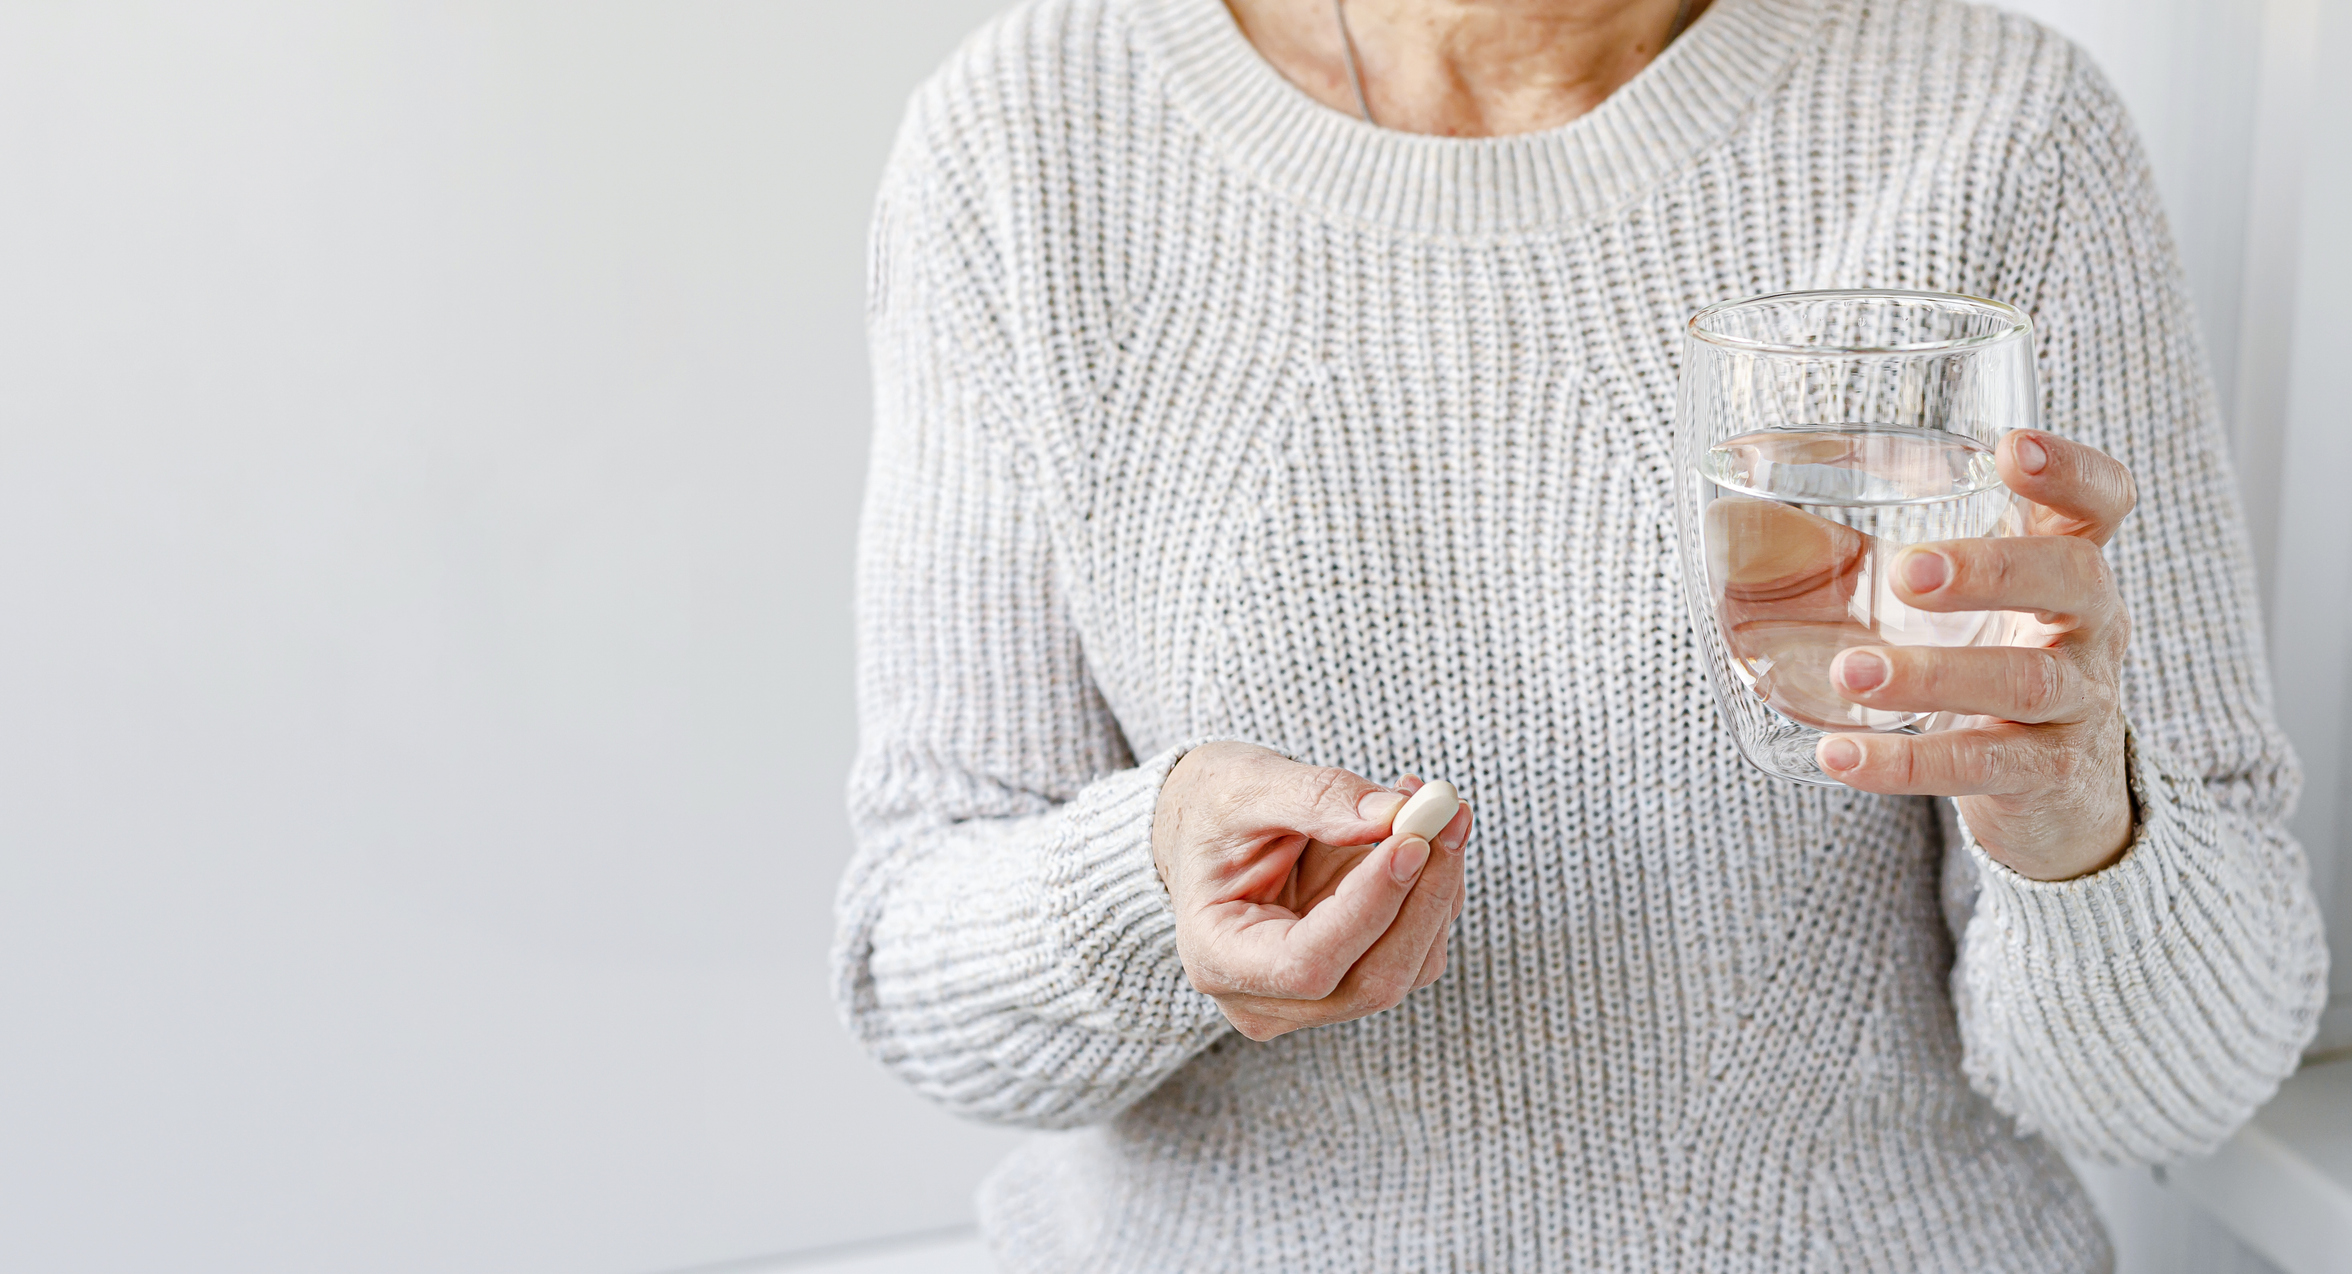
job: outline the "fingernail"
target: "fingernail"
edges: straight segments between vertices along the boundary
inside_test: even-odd
[[[1397,843],[1392,856],[1392,876],[1399,883],[1407,883],[1414,879],[1426,863],[1430,848],[1428,842],[1417,837],[1406,837]]]
[[[1848,650],[1840,657],[1837,669],[1838,680],[1846,690],[1865,693],[1883,684],[1889,675],[1889,665],[1885,658],[1876,651],[1866,650]]]
[[[1394,791],[1376,790],[1361,797],[1357,806],[1358,813],[1365,821],[1385,824],[1389,822],[1407,798]]]
[[[2046,467],[2048,460],[2047,450],[2036,439],[2028,436],[2020,438],[2013,451],[2019,468],[2027,474],[2038,474]]]
[[[1950,577],[1949,564],[1941,553],[1926,549],[1912,549],[1907,552],[1901,565],[1902,574],[1906,588],[1915,594],[1930,593],[1943,586]]]
[[[1834,736],[1825,739],[1819,747],[1817,757],[1823,768],[1834,771],[1850,770],[1861,762],[1861,753],[1859,747],[1849,739]]]

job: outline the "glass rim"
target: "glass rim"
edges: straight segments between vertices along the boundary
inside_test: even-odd
[[[1736,352],[1795,356],[1834,357],[1932,353],[1985,347],[2032,334],[2032,321],[2015,307],[1999,301],[1964,294],[1891,289],[1826,289],[1789,291],[1716,302],[1696,311],[1685,326],[1690,337]],[[1705,324],[1710,318],[1739,309],[1796,301],[1857,301],[1861,300],[1895,300],[1938,303],[1952,309],[1986,312],[2008,320],[2011,325],[2000,331],[1946,340],[1882,346],[1847,346],[1820,344],[1790,344],[1755,340],[1708,329]]]

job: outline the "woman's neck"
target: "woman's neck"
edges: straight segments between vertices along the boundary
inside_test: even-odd
[[[1651,62],[1677,32],[1707,6],[1707,0],[1605,0],[1345,0],[1346,22],[1370,115],[1382,127],[1423,134],[1466,137],[1516,134],[1556,127],[1592,110]],[[1332,108],[1356,115],[1360,108],[1332,0],[1225,0],[1244,34],[1276,69],[1304,91]]]

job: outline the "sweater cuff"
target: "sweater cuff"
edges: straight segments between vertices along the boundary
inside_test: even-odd
[[[1178,955],[1173,905],[1152,856],[1151,835],[1158,796],[1169,772],[1190,749],[1215,740],[1203,738],[1172,747],[1135,766],[1090,783],[1068,804],[1058,840],[1049,847],[1045,879],[1047,914],[1053,918],[1055,949],[1080,994],[1078,1021],[1130,1038],[1162,1040],[1195,1036],[1225,1025],[1215,1000],[1193,987]]]
[[[2161,1160],[2182,1146],[2217,1144],[2292,1066],[2293,1028],[2260,991],[2275,979],[2261,965],[2276,944],[2253,929],[2273,920],[2272,907],[2250,906],[2231,836],[2204,782],[2138,735],[2127,735],[2127,774],[2138,817],[2134,837],[2120,860],[2099,871],[2066,881],[2034,881],[1993,860],[1961,827],[1980,884],[1970,938],[1992,948],[1964,963],[1957,999],[1964,1026],[1991,1027],[2010,1049],[1968,1058],[1970,1078],[2026,1131],[2048,1133],[2097,1157]],[[2079,1097],[2057,1102],[2038,1089],[2055,1082]],[[2251,1056],[2287,1047],[2281,1059]],[[2149,1127],[2151,1110],[2172,1112]]]

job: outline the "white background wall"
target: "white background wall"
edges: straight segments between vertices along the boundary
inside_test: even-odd
[[[971,1183],[1007,1141],[941,1117],[872,1068],[834,1023],[823,984],[830,896],[848,844],[840,793],[850,735],[848,561],[865,437],[862,238],[873,185],[906,91],[993,7],[991,1],[51,4],[0,3],[0,1271],[634,1273],[964,1221]]]
[[[870,1068],[833,1023],[823,985],[829,897],[847,842],[838,797],[849,739],[847,571],[867,401],[859,324],[864,213],[903,94],[995,0],[219,4],[0,5],[0,1270],[645,1272],[961,1223],[972,1183],[1008,1140],[936,1115]],[[2350,428],[2315,371],[2351,345],[2340,305],[2352,264],[2300,211],[2352,206],[2344,159],[2345,80],[2308,71],[2352,64],[2352,0],[2042,0],[2027,6],[2092,44],[2139,115],[2168,195],[2241,441],[2274,590],[2285,707],[2322,795],[2342,788],[2352,532],[2341,491]],[[2225,1248],[2126,1177],[2104,1180],[2137,1274]],[[2317,848],[2342,842],[2336,806],[2314,801],[2301,824]]]

